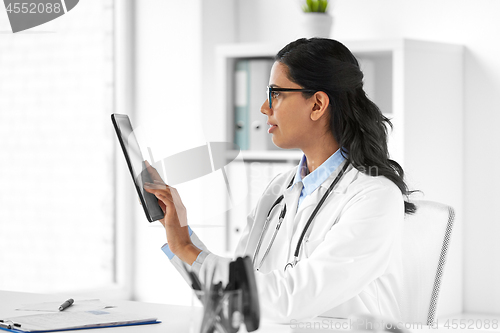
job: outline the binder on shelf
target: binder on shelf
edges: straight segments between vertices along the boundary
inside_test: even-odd
[[[375,89],[375,64],[373,60],[368,58],[359,57],[358,60],[359,66],[363,73],[363,88],[366,94],[372,101],[376,102]]]
[[[244,196],[241,200],[238,200],[236,205],[234,202],[227,202],[228,207],[226,215],[227,221],[227,227],[226,250],[233,253],[245,227],[246,227],[246,218],[249,212],[248,199],[248,177],[249,175],[246,169],[246,163],[238,161],[235,163],[228,164],[228,173],[229,183],[241,189]]]
[[[249,146],[248,142],[249,138],[248,129],[249,131],[248,121],[248,112],[249,104],[248,106],[249,84],[249,61],[244,59],[242,60],[238,60],[235,65],[235,74],[234,80],[235,84],[234,89],[234,143],[238,145],[243,150],[247,150]]]
[[[260,112],[261,106],[266,99],[265,91],[269,81],[270,71],[273,63],[273,59],[241,59],[236,61],[235,65],[234,116],[234,142],[243,150],[270,150],[279,149],[273,144],[271,135],[267,133],[267,117]]]
[[[269,82],[270,72],[274,61],[270,59],[253,59],[249,61],[249,117],[250,121],[249,138],[249,150],[270,150],[279,149],[272,143],[272,136],[267,131],[268,127],[267,122],[267,117],[260,112],[261,107],[266,99],[266,88]]]
[[[371,100],[379,107],[383,114],[391,118],[393,117],[392,104],[392,97],[390,93],[392,90],[392,62],[382,57],[375,58],[363,57],[358,57],[358,61],[363,74],[363,88],[370,100]]]
[[[269,183],[275,175],[272,175],[272,167],[273,163],[263,162],[252,162],[247,164],[248,172],[249,192],[248,205],[250,210],[254,208],[261,197],[265,189]]]

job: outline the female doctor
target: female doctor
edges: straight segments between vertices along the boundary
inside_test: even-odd
[[[300,148],[304,154],[298,166],[287,172],[277,175],[270,183],[247,220],[247,224],[237,247],[235,256],[249,256],[253,258],[262,316],[282,322],[307,319],[318,316],[345,317],[366,314],[399,320],[401,316],[399,306],[402,274],[400,242],[404,214],[415,211],[415,205],[405,201],[409,193],[403,178],[403,169],[388,157],[386,125],[392,125],[373,102],[368,99],[363,89],[363,75],[355,58],[342,43],[329,39],[313,38],[297,40],[285,46],[275,57],[267,90],[268,99],[261,106],[261,113],[267,116],[268,130],[275,145],[283,149]],[[166,215],[161,221],[166,230],[168,244],[162,248],[181,273],[183,262],[189,264],[201,280],[216,268],[221,280],[227,279],[229,258],[222,258],[210,252],[187,225],[187,212],[176,189],[164,184],[154,169],[149,167],[155,181],[144,187],[156,196]]]

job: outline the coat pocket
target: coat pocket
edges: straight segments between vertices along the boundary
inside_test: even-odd
[[[306,257],[309,258],[315,250],[324,240],[322,239],[309,239],[309,238],[305,240],[304,245],[304,249]]]

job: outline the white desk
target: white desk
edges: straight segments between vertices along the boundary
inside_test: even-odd
[[[163,322],[159,324],[136,326],[131,326],[86,330],[80,330],[74,332],[94,332],[106,330],[102,332],[117,333],[126,332],[130,333],[134,332],[149,333],[172,333],[191,332],[196,333],[195,328],[195,322],[200,320],[201,316],[201,308],[160,304],[126,301],[110,301],[102,300],[108,304],[115,305],[120,311],[132,313],[137,313],[156,317]],[[63,301],[60,296],[17,292],[0,291],[0,318],[32,314],[32,311],[16,311],[15,309],[27,304],[56,301],[55,302]],[[283,325],[262,321],[258,333],[271,333],[292,332],[296,333],[317,332],[345,332],[345,330],[335,330],[331,320],[325,318],[325,321],[319,320],[315,323],[320,324],[328,329],[308,329],[307,325],[311,326],[311,322],[292,325]],[[420,329],[412,329],[411,332],[440,333],[449,333],[456,332],[473,333],[500,331],[500,329],[494,330],[480,330],[462,329],[454,330],[442,327],[433,329],[426,328]],[[469,318],[495,318],[486,316],[463,316],[458,319]],[[246,332],[243,326],[239,332]]]
[[[135,326],[127,326],[112,328],[108,328],[85,330],[79,330],[73,332],[94,332],[106,330],[102,332],[117,333],[126,332],[130,333],[134,332],[149,333],[168,333],[195,332],[196,321],[200,321],[202,314],[202,309],[198,307],[180,306],[128,301],[109,301],[103,300],[106,304],[115,305],[122,312],[137,313],[158,318],[162,323],[158,324]],[[61,296],[5,291],[0,291],[0,319],[9,317],[33,314],[36,312],[31,311],[16,311],[15,309],[23,306],[21,305],[55,301],[58,302],[64,301]],[[267,323],[263,326],[261,322],[261,329],[257,332],[292,332],[289,326]],[[246,332],[243,328],[238,332]]]

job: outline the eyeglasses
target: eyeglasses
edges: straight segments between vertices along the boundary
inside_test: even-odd
[[[282,88],[274,87],[270,86],[267,86],[267,94],[269,102],[269,107],[271,110],[272,106],[272,100],[273,98],[277,98],[279,96],[279,92],[307,92],[312,93],[316,92],[315,90],[305,89],[284,88]]]

